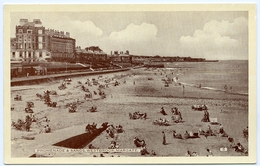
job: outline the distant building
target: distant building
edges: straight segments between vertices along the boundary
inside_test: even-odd
[[[128,49],[125,53],[122,51],[121,50],[118,54],[118,51],[114,51],[114,54],[110,56],[111,61],[116,62],[131,63],[132,61],[132,57],[129,52]]]
[[[99,62],[106,61],[107,59],[107,54],[101,49],[97,46],[92,46],[84,48],[86,49],[81,49],[81,47],[79,46],[77,46],[75,51],[76,53],[77,58],[79,59],[79,58],[83,61],[87,61],[92,63],[93,62]]]
[[[40,20],[41,19],[35,19],[31,22],[28,21],[28,19],[20,19],[20,24],[15,27],[16,31],[15,38],[11,38],[11,58],[22,58],[26,61],[38,61],[41,59],[59,58],[63,59],[70,58],[74,56],[75,44],[75,39],[70,38],[68,31],[64,35],[64,31],[50,30],[45,28]]]
[[[140,56],[132,56],[132,63],[135,64],[145,64],[143,63],[148,60],[145,59],[148,59]]]
[[[51,29],[46,29],[46,31],[45,32],[48,37],[49,41],[48,49],[51,53],[52,58],[58,60],[65,60],[74,58],[75,50],[75,46],[76,40],[72,38],[70,38],[70,33],[68,32],[64,33],[63,31],[59,31]]]

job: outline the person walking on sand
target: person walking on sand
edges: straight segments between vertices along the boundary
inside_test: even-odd
[[[163,145],[166,145],[166,136],[164,132],[165,131],[162,132],[163,136]]]
[[[206,115],[207,119],[207,122],[211,122],[210,121],[209,115],[210,116],[208,111],[206,109],[206,113],[207,117]]]
[[[206,149],[208,153],[207,157],[214,156],[211,150],[207,148],[208,149]]]
[[[182,117],[182,115],[180,111],[178,111],[178,114],[181,121],[183,120]]]

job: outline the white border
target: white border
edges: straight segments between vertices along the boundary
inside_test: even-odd
[[[162,1],[158,2],[150,0],[151,1],[141,1],[134,0],[130,2],[126,2],[123,4],[130,4],[128,3],[135,4],[148,4],[153,3],[157,4],[170,3],[179,3],[177,4],[186,3],[190,3],[188,4],[195,3],[209,3],[209,2],[203,1],[196,2],[192,1],[182,1],[181,3],[179,2],[169,1]],[[118,4],[123,2],[115,2],[117,1],[111,2],[102,1],[94,2],[78,1],[74,1],[73,4],[91,3],[94,4],[101,3],[106,4],[116,3]],[[43,2],[38,2],[39,3],[49,4],[53,3],[58,4],[56,3],[68,4],[72,2],[66,1],[60,1],[56,0],[54,1],[46,0]],[[251,2],[256,4],[256,1],[245,2],[243,1],[230,1],[227,3],[247,3],[247,4]],[[28,3],[36,3],[36,4],[38,3],[34,1],[34,2],[26,0],[22,2],[25,4]],[[6,3],[21,3],[17,1],[9,1],[7,2],[3,2]],[[253,66],[257,63],[255,62],[259,62],[257,58],[257,61],[250,62]],[[3,65],[2,64],[0,70],[4,71]],[[135,159],[131,157],[128,160],[134,161]],[[250,83],[255,82],[255,80],[250,79]],[[223,2],[216,2],[211,2],[212,3],[224,3]],[[7,96],[5,96],[6,99],[10,98]],[[9,44],[9,40],[8,40],[7,44],[8,46]],[[251,73],[254,75],[257,73]],[[3,95],[2,97],[1,95],[2,99],[4,99]],[[255,147],[251,145],[250,145],[250,147]],[[207,160],[204,160],[204,162],[207,162]],[[254,99],[255,101],[256,104],[256,98]],[[4,100],[0,100],[2,103],[3,101]],[[252,45],[250,44],[249,46],[251,47]],[[2,86],[4,86],[2,81]],[[213,157],[215,158],[213,159],[219,159],[217,158]],[[258,117],[256,114],[255,117]],[[100,163],[103,163],[101,160]],[[250,41],[251,41],[250,37],[249,40]],[[252,51],[255,51],[253,50],[249,49]],[[3,153],[2,151],[2,155],[3,157]],[[4,23],[3,26],[1,27],[4,27]],[[190,162],[193,163],[194,161]],[[0,32],[3,33],[3,31]],[[255,96],[254,94],[253,98]],[[3,128],[0,129],[3,130]],[[4,141],[4,140],[5,139],[1,140]],[[104,163],[108,163],[106,162],[104,162]],[[3,10],[3,5],[2,8]],[[3,20],[2,23],[4,22]],[[2,46],[1,49],[3,48]],[[251,89],[250,92],[251,94]],[[139,163],[141,162],[136,162]],[[3,16],[2,18],[4,18]],[[259,48],[258,46],[257,48]],[[4,53],[3,55],[5,55]],[[249,55],[251,55],[250,53]],[[7,72],[9,72],[8,70]],[[251,85],[250,87],[252,87]],[[255,92],[257,92],[256,90]],[[2,92],[1,94],[3,94]],[[175,157],[174,159],[176,159]],[[162,163],[161,161],[160,163]],[[217,161],[216,163],[218,163]],[[83,162],[82,164],[84,164]],[[5,47],[6,49],[6,46]],[[3,103],[2,104],[3,106]],[[249,109],[250,111],[250,108]],[[4,123],[3,124],[4,126]],[[259,124],[258,125],[259,127]]]

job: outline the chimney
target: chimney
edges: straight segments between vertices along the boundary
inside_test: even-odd
[[[20,19],[20,22],[19,22],[21,26],[22,26],[28,23],[28,19]]]
[[[66,32],[66,37],[70,38],[68,37],[70,37],[70,33],[68,32]]]

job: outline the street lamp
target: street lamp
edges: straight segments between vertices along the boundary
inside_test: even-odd
[[[67,72],[67,61],[66,63],[66,74]]]

